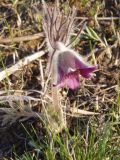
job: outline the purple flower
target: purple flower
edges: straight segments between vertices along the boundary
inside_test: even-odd
[[[80,76],[84,77],[85,78],[91,78],[92,76],[92,72],[96,70],[97,67],[95,65],[91,66],[89,64],[85,63],[82,57],[77,53],[71,49],[68,49],[70,48],[64,46],[64,44],[60,42],[56,42],[56,52],[54,54],[52,61],[53,81],[53,85],[61,87],[68,87],[72,89],[79,87],[80,81],[79,83]]]

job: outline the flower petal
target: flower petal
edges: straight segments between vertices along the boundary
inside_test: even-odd
[[[65,87],[66,86],[72,89],[74,89],[78,87],[79,85],[79,75],[83,76],[85,78],[89,78],[93,75],[91,73],[96,70],[97,67],[95,66],[91,66],[86,62],[83,59],[78,53],[73,50],[66,47],[60,42],[58,43],[57,44],[56,51],[54,55],[52,60],[53,74],[53,85],[57,85],[61,87]]]
[[[75,89],[79,87],[80,82],[79,81],[79,77],[78,73],[71,73],[71,74],[66,76],[61,82],[59,85],[59,87],[65,87],[66,86],[74,90]]]
[[[86,68],[78,70],[80,71],[80,75],[81,75],[85,78],[91,78],[92,74],[91,73],[96,70],[97,67],[96,66],[93,66]]]

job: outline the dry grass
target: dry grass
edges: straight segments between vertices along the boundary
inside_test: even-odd
[[[62,131],[57,121],[56,116],[53,112],[52,107],[52,95],[50,77],[45,76],[45,72],[48,59],[48,52],[46,48],[44,34],[42,28],[41,20],[42,6],[39,0],[33,1],[23,0],[7,1],[1,0],[0,3],[0,143],[0,158],[10,157],[17,158],[16,154],[19,155],[18,159],[45,159],[68,159],[85,160],[100,159],[101,157],[104,159],[119,159],[119,148],[120,140],[119,136],[120,132],[119,128],[120,112],[120,26],[120,19],[119,15],[120,5],[119,0],[108,2],[104,0],[90,1],[86,0],[76,1],[69,0],[70,6],[75,5],[78,11],[76,18],[78,21],[78,26],[72,37],[71,42],[80,31],[79,25],[82,20],[87,21],[87,27],[79,38],[77,38],[73,45],[74,49],[84,56],[90,61],[97,64],[98,68],[94,76],[91,81],[82,79],[81,80],[80,88],[74,91],[67,89],[63,89],[59,90],[59,100],[62,107],[65,122],[67,126],[66,130]],[[61,7],[68,13],[68,3],[61,3]],[[34,58],[34,54],[42,52],[46,53],[41,58],[41,54]],[[60,134],[54,134],[55,128],[59,129]],[[53,5],[52,1],[48,1],[49,5]],[[33,60],[29,59],[30,56]]]

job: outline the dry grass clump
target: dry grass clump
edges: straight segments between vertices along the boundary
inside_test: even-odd
[[[119,139],[120,94],[120,46],[119,1],[110,0],[109,5],[107,1],[72,1],[60,2],[60,10],[64,10],[66,14],[69,12],[69,7],[74,4],[77,8],[77,14],[75,17],[75,21],[77,21],[77,26],[73,33],[72,33],[70,41],[76,40],[71,45],[74,49],[90,61],[98,65],[98,68],[92,80],[87,80],[81,79],[80,88],[76,90],[64,89],[59,89],[58,99],[60,105],[57,109],[62,109],[62,116],[54,114],[56,110],[56,105],[53,103],[56,98],[56,93],[54,96],[54,101],[53,98],[50,79],[45,73],[48,60],[49,57],[45,42],[45,36],[42,27],[42,4],[39,0],[33,1],[24,0],[18,1],[7,1],[1,0],[0,5],[0,143],[0,158],[9,157],[15,157],[19,159],[29,158],[54,159],[94,159],[106,158],[110,159],[114,158],[119,159]],[[79,37],[81,22],[86,21],[86,27]],[[61,118],[63,125],[66,129],[60,126]],[[53,6],[53,2],[49,1],[48,5]],[[57,130],[58,134],[53,134]],[[17,153],[20,157],[15,156]]]

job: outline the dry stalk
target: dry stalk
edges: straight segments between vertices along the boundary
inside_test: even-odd
[[[44,36],[43,33],[35,33],[37,34],[24,36],[20,37],[8,38],[2,38],[0,39],[0,43],[5,44],[16,42],[30,41],[31,40],[39,39],[39,38]]]
[[[39,58],[46,53],[42,52],[44,51],[41,51],[37,52],[32,55],[28,56],[23,59],[19,61],[14,65],[8,68],[7,68],[4,70],[0,72],[0,81],[4,80],[4,79],[17,71],[21,69],[23,68],[21,67],[25,67],[24,66],[29,64],[31,62]]]
[[[97,17],[98,22],[99,21],[102,21],[107,20],[105,21],[112,20],[110,21],[115,20],[119,20],[120,18],[120,17]],[[83,20],[91,20],[89,19],[94,20],[94,17],[76,17],[76,19]]]

